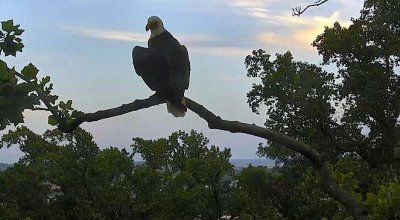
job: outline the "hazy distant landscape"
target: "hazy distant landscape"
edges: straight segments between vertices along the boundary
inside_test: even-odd
[[[0,163],[0,171],[2,171],[6,169],[11,165],[9,164]]]
[[[240,170],[244,168],[249,166],[250,164],[253,166],[262,166],[273,167],[275,164],[273,160],[265,159],[230,159],[230,163],[233,164],[236,170]],[[0,171],[4,171],[5,170],[12,165],[10,164],[0,163]],[[135,161],[135,165],[139,165],[144,163],[144,161]]]
[[[275,164],[276,163],[272,160],[267,159],[263,158],[265,159],[230,159],[230,162],[234,165],[236,169],[240,168],[244,168],[249,166],[250,163],[253,166],[262,166],[273,167]]]

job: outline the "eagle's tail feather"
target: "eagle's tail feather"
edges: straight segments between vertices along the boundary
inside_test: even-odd
[[[184,117],[187,110],[185,99],[184,97],[181,102],[181,103],[176,104],[169,101],[168,100],[166,101],[167,107],[168,112],[175,116],[176,117]]]

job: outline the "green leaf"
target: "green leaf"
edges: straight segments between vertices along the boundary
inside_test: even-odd
[[[376,197],[374,193],[367,193],[367,200],[366,198],[365,202],[367,205],[369,204],[372,204],[374,201],[375,203]]]
[[[51,77],[47,76],[42,79],[42,83],[43,85],[47,84],[50,80],[50,78]]]
[[[14,31],[15,33],[15,35],[20,35],[26,30],[22,29],[18,29]]]
[[[62,100],[61,102],[60,100],[59,105],[60,108],[65,110],[66,109],[66,105]]]
[[[395,149],[394,147],[394,153],[393,157],[397,159],[400,159],[400,147],[396,147]]]
[[[65,103],[62,101],[60,101],[59,106],[61,109],[68,110],[73,110],[72,107],[72,100],[68,100],[67,103]]]
[[[0,80],[3,82],[10,82],[10,81],[13,77],[14,76],[10,73],[8,72],[4,72],[6,73],[0,74],[1,75]]]
[[[10,20],[2,22],[1,21],[2,25],[2,29],[7,32],[9,32],[13,31],[14,27],[13,22],[13,20]]]
[[[7,65],[4,61],[0,60],[0,76],[2,76],[7,70]]]
[[[54,95],[50,95],[45,98],[52,104],[55,104],[55,102],[58,98],[58,96]]]
[[[1,97],[0,95],[0,106],[2,106],[6,105],[6,98],[5,97]]]
[[[21,92],[24,94],[27,94],[35,90],[37,86],[36,84],[32,83],[24,83],[26,82],[18,84],[16,88]]]
[[[72,100],[68,100],[66,104],[67,109],[69,110],[73,110],[72,105]]]
[[[10,94],[12,92],[13,88],[11,84],[9,83],[5,83],[0,89],[1,92],[5,94]]]
[[[76,118],[84,114],[84,113],[80,111],[75,110],[71,113],[71,117],[74,118]]]
[[[54,115],[50,115],[48,118],[48,124],[53,125],[51,126],[56,126],[58,124],[58,120],[57,119]]]
[[[21,72],[23,75],[30,79],[36,79],[36,76],[39,71],[31,62],[29,65],[25,66]]]

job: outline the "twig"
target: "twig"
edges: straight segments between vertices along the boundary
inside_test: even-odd
[[[51,112],[52,111],[47,108],[37,107],[33,107],[35,108],[31,108],[30,110],[35,111],[47,111]]]
[[[295,7],[297,8],[292,8],[292,16],[299,16],[305,12],[308,8],[313,7],[319,6],[325,3],[330,0],[319,0],[317,1],[313,4],[308,5],[303,9],[302,10],[301,6]]]

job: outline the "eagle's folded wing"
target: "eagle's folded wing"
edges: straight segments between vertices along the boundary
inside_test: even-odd
[[[183,44],[182,46],[176,49],[171,50],[169,54],[169,59],[171,79],[171,83],[174,87],[182,89],[188,89],[189,85],[190,77],[190,64],[188,52],[185,46]]]
[[[169,80],[170,76],[170,71],[168,58],[166,54],[154,49],[151,49],[137,46],[133,48],[132,55],[133,63],[136,73],[141,76],[146,84],[151,90],[156,91],[166,86],[165,82]]]

